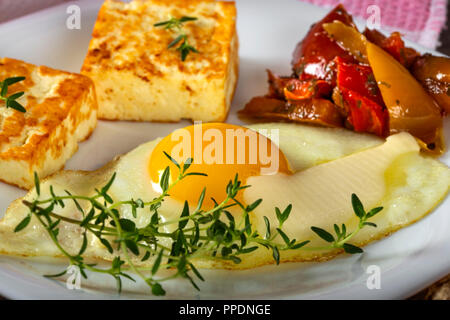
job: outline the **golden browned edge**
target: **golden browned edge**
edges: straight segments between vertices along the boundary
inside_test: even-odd
[[[48,129],[48,133],[30,140],[28,144],[10,149],[0,154],[0,158],[24,161],[30,166],[40,162],[48,148],[52,153],[56,155],[62,151],[58,144],[50,146],[48,144],[51,138],[59,124],[55,119],[63,118],[64,119],[70,118],[74,121],[81,121],[90,116],[90,113],[81,117],[78,111],[81,107],[84,97],[80,98],[81,93],[86,89],[92,90],[93,98],[93,107],[94,111],[98,109],[94,82],[87,76],[54,69],[46,66],[40,66],[14,59],[13,58],[0,58],[0,63],[6,67],[12,75],[22,75],[26,77],[23,83],[19,83],[15,84],[13,92],[26,91],[27,88],[35,85],[30,76],[31,72],[36,69],[41,73],[45,75],[68,75],[74,78],[66,79],[58,86],[58,93],[61,97],[57,99],[46,99],[41,103],[36,103],[36,97],[30,96],[28,100],[27,106],[31,108],[32,115],[25,120],[24,115],[20,113],[16,113],[5,119],[5,126],[6,133],[3,133],[3,137],[13,136],[17,134],[17,128],[12,128],[12,124],[20,125],[23,127],[27,125],[33,125],[39,117],[48,114],[47,110],[53,105],[64,101],[64,109],[58,109],[58,112],[47,118],[44,126]],[[22,188],[14,183],[8,182],[0,178],[0,181]],[[74,132],[65,131],[60,134],[73,134]],[[77,130],[76,124],[72,130]],[[92,128],[87,136],[93,132]],[[78,143],[77,148],[71,155],[72,156],[78,148]],[[64,168],[63,164],[59,169]]]
[[[117,162],[123,155],[120,155],[115,158],[106,164],[102,167],[98,169],[93,171],[83,170],[66,170],[64,171],[68,173],[71,172],[83,175],[88,175],[94,172],[98,172],[105,171],[114,166]],[[40,184],[44,183],[48,180],[61,173],[61,169],[60,171],[55,172],[42,179],[40,179]],[[24,197],[22,197],[12,201],[6,210],[6,211],[10,210],[11,206],[17,202],[21,202]],[[1,218],[0,221],[2,220]]]
[[[3,180],[0,176],[0,182],[2,182],[26,191],[30,191],[29,190],[14,183]],[[86,141],[90,138],[93,133],[95,129],[95,127],[93,128],[91,128],[88,134],[81,140],[77,142],[80,143]],[[58,173],[65,168],[65,162],[59,169],[52,174],[47,177],[50,177],[55,174]],[[69,156],[71,157],[78,151],[79,145],[77,144],[76,148],[72,154]],[[40,181],[44,181],[46,179],[44,179]],[[70,170],[69,170],[67,171],[72,171]],[[9,205],[8,208],[9,210]]]
[[[90,64],[89,59],[90,61],[90,50],[93,45],[94,42],[96,29],[98,28],[98,22],[105,14],[107,2],[112,0],[105,0],[98,12],[96,21],[94,25],[93,30],[91,35],[91,39],[89,43],[87,52],[81,68],[80,70],[81,74],[83,74],[87,76],[91,70]]]
[[[229,114],[235,94],[239,78],[239,39],[236,26],[237,14],[237,10],[235,5],[235,1],[231,1],[227,2],[224,2],[224,4],[231,8],[233,17],[234,17],[232,30],[234,31],[231,40],[235,39],[234,43],[234,47],[228,45],[228,54],[229,58],[227,63],[226,70],[228,70],[229,64],[234,63],[234,71],[236,79],[234,83],[233,89],[231,95],[230,103],[227,107],[227,97],[228,96],[224,95],[224,100],[223,104],[226,108],[224,113],[221,119],[214,121],[215,122],[225,122]],[[234,55],[230,54],[234,51]],[[224,91],[225,89],[225,83],[224,84]]]
[[[239,79],[239,62],[240,64],[239,55],[239,39],[236,28],[236,20],[234,21],[235,37],[236,37],[235,42],[235,48],[229,48],[229,54],[230,58],[228,63],[234,63],[234,70],[236,78],[231,95],[230,104],[226,110],[221,120],[216,120],[219,122],[225,122],[229,114],[235,94],[237,86]],[[230,51],[233,49],[236,55],[232,57]],[[226,101],[227,97],[225,95],[224,97],[224,106],[227,106]],[[232,1],[233,5],[235,4],[234,0],[233,2]],[[236,12],[235,13],[235,17],[237,17]]]
[[[9,182],[4,180],[0,177],[0,182],[2,182],[26,191],[30,191],[14,183]],[[95,127],[93,128],[91,128],[89,132],[82,140],[78,141],[80,143],[88,140],[92,135],[95,129]],[[65,165],[64,163],[57,171],[47,177],[50,177],[55,174],[64,169]],[[70,157],[71,157],[77,152],[79,147],[77,143],[77,149],[75,150],[74,151]],[[41,180],[44,181],[45,179]],[[95,89],[94,92],[95,94]],[[9,206],[8,207],[9,209]]]

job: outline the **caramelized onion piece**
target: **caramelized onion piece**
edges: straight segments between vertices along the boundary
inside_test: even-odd
[[[330,127],[343,127],[343,118],[337,106],[328,100],[316,98],[306,99],[286,102],[282,100],[265,97],[255,97],[246,105],[244,109],[239,112],[243,116],[262,119],[278,120],[282,120],[298,122],[305,122]]]
[[[368,59],[381,92],[385,104],[389,113],[389,129],[391,134],[406,130],[421,141],[423,146],[429,151],[439,154],[443,152],[444,148],[442,133],[442,118],[439,106],[410,73],[406,68],[385,51],[376,45],[368,42],[366,47]]]
[[[439,105],[446,114],[450,114],[450,58],[434,56],[428,54],[418,58],[412,67],[412,71],[417,80],[419,80],[431,96],[437,101]]]

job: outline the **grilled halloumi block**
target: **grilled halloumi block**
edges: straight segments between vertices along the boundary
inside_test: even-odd
[[[42,178],[62,168],[67,160],[75,153],[78,147],[78,142],[87,138],[96,126],[97,122],[97,105],[93,81],[85,76],[52,69],[44,66],[37,66],[24,62],[8,58],[0,58],[0,81],[12,77],[25,77],[25,80],[14,84],[8,88],[8,95],[23,91],[24,95],[17,100],[26,108],[25,113],[6,107],[4,101],[0,101],[0,180],[27,189],[33,187],[34,171]]]
[[[236,30],[236,11],[234,3],[209,0],[144,0],[127,3],[111,0],[106,0],[100,10],[88,51],[81,73],[91,77],[95,82],[99,104],[99,118],[115,120],[162,121],[174,122],[184,118],[205,121],[225,121],[230,106],[238,76],[238,40]],[[199,53],[190,52],[185,61],[181,60],[179,50],[167,46],[179,35],[176,31],[154,26],[156,23],[185,16],[198,18],[183,24],[183,30],[186,34],[190,43]]]

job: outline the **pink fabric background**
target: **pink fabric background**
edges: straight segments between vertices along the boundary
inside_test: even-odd
[[[367,8],[371,5],[377,5],[380,7],[381,19],[381,27],[386,30],[391,31],[399,31],[407,38],[429,48],[434,49],[439,45],[439,36],[446,26],[446,20],[447,0],[351,0],[301,0],[317,5],[330,8],[335,6],[341,2],[350,13],[361,18],[368,18]]]
[[[407,38],[429,48],[435,49],[439,43],[439,36],[441,32],[446,26],[446,20],[447,0],[339,0],[300,0],[317,5],[330,8],[340,3],[344,5],[350,13],[364,19],[368,17],[366,10],[371,5],[377,5],[380,7],[382,28],[391,31],[399,31]],[[0,23],[4,22],[41,9],[69,1],[70,0],[0,0]],[[278,1],[276,0],[259,0],[262,1]],[[238,1],[246,1],[244,0],[235,0]]]

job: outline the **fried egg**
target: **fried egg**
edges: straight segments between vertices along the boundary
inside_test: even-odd
[[[240,192],[239,201],[249,205],[261,197],[263,203],[249,216],[253,227],[263,235],[265,229],[264,216],[276,227],[275,207],[283,208],[292,203],[293,208],[289,219],[283,228],[289,236],[298,240],[311,240],[314,247],[324,243],[311,232],[310,226],[315,226],[332,231],[333,225],[345,223],[350,230],[358,223],[351,207],[350,195],[356,193],[368,209],[378,206],[385,207],[373,220],[378,228],[365,228],[351,240],[354,245],[364,245],[412,223],[429,213],[447,194],[450,183],[450,169],[435,159],[423,156],[415,139],[407,133],[396,134],[384,140],[373,136],[351,132],[344,129],[333,129],[281,123],[255,125],[244,127],[227,124],[208,123],[195,125],[174,131],[171,135],[145,143],[112,161],[99,170],[90,172],[74,171],[62,171],[41,182],[41,199],[49,196],[51,184],[56,194],[63,194],[65,189],[77,195],[93,195],[96,188],[101,188],[115,172],[116,177],[109,191],[114,201],[138,199],[148,202],[161,194],[159,183],[166,166],[170,167],[170,181],[175,181],[179,169],[164,153],[169,155],[180,164],[193,157],[189,172],[204,172],[208,176],[190,176],[180,182],[170,193],[158,211],[163,221],[178,219],[186,199],[193,210],[204,187],[206,187],[205,208],[226,198],[226,184],[237,174],[243,183],[252,186]],[[57,257],[61,254],[34,217],[29,227],[15,234],[14,229],[29,211],[21,202],[36,198],[36,190],[31,190],[25,197],[12,202],[0,224],[0,254]],[[250,268],[274,262],[271,251],[262,248],[243,256],[240,264],[198,258],[195,263],[202,268]],[[76,253],[82,242],[82,228],[61,222],[58,240],[69,252]],[[338,254],[340,250],[324,251],[294,250],[281,252],[281,261],[306,261],[327,259]],[[113,257],[95,237],[89,236],[89,245],[84,255],[86,259],[110,261]],[[120,208],[120,216],[133,220],[139,228],[147,225],[152,217],[148,208],[139,209],[135,218],[128,205]],[[66,207],[54,210],[58,214],[75,219],[82,218],[74,203],[67,202]],[[230,212],[239,219],[239,210],[230,208]],[[177,224],[165,226],[167,232],[173,231]],[[152,261],[141,262],[137,257],[135,263],[146,265]],[[169,240],[163,240],[163,244],[170,245]],[[88,204],[80,203],[87,210]],[[219,138],[226,138],[220,144]]]

